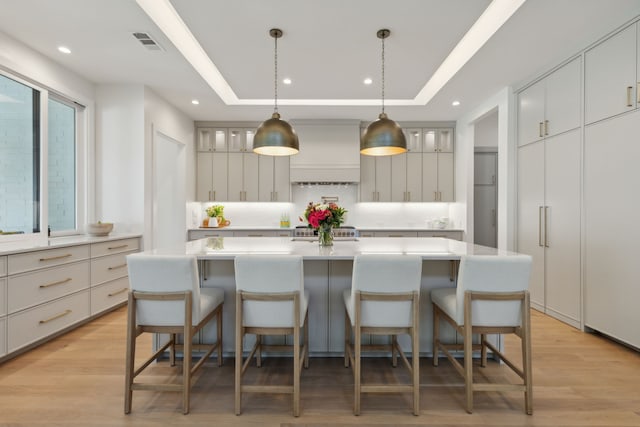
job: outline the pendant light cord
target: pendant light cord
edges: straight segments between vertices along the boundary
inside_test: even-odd
[[[274,63],[275,65],[274,90],[275,95],[274,100],[275,104],[274,109],[274,113],[278,113],[278,107],[277,103],[278,99],[278,68],[277,43],[278,37],[275,37],[275,46]]]
[[[385,61],[385,37],[381,38],[382,42],[382,97],[381,95],[382,103],[382,112],[384,115],[384,108],[385,88],[385,69],[384,65]]]

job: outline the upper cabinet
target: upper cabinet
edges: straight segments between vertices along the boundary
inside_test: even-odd
[[[254,128],[222,128],[205,127],[197,129],[197,159],[196,196],[198,201],[275,201],[286,202],[290,201],[289,158],[276,158],[269,156],[264,156],[253,153]]]
[[[454,130],[450,128],[408,128],[404,130],[407,143],[407,153],[391,156],[361,156],[360,169],[361,176],[360,183],[360,202],[454,202]]]
[[[580,127],[580,99],[581,87],[580,58],[576,58],[519,93],[518,98],[518,144],[522,145],[530,143]]]
[[[628,27],[591,49],[585,53],[585,123],[588,124],[637,108],[640,101],[640,60],[638,27],[637,23]]]

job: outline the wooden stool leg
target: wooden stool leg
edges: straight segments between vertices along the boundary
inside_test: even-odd
[[[125,396],[124,413],[128,415],[131,411],[132,401],[132,389],[134,370],[135,355],[136,335],[136,318],[135,301],[131,292],[129,292],[128,305],[127,336],[126,363],[125,382]]]
[[[412,330],[412,370],[413,400],[413,414],[417,416],[420,414],[420,387],[419,366],[420,362],[419,351],[419,339],[418,334],[415,327]]]
[[[256,353],[256,365],[257,367],[261,367],[262,363],[262,344],[263,340],[262,339],[262,335],[256,335],[256,339],[258,345]]]
[[[359,329],[356,324],[354,332],[355,347],[354,364],[355,364],[354,371],[354,415],[360,415],[361,372],[361,335]]]
[[[218,345],[218,349],[217,360],[218,366],[222,366],[223,362],[223,352],[222,354],[223,348],[223,321],[222,317],[223,311],[222,309],[223,305],[221,305],[218,312],[216,320],[217,331]]]
[[[532,375],[531,337],[530,322],[529,294],[527,293],[525,296],[523,311],[522,332],[521,340],[522,342],[523,366],[525,389],[525,409],[527,414],[531,415],[533,412],[533,398]]]
[[[480,336],[481,352],[481,367],[486,367],[487,361],[487,348],[486,344],[487,336],[486,334],[481,334]]]
[[[394,368],[397,367],[397,357],[398,353],[397,352],[398,344],[397,339],[397,335],[392,335],[391,338],[391,343],[392,361],[392,365]]]
[[[432,304],[433,310],[433,343],[432,341],[433,349],[433,366],[438,367],[438,355],[439,333],[439,314],[438,310],[439,310],[435,304]]]
[[[169,352],[170,366],[175,366],[175,360],[176,362],[175,353],[175,349],[177,342],[177,334],[173,333],[171,333],[169,339],[171,344],[169,348]]]
[[[472,413],[473,409],[473,379],[472,362],[473,350],[471,316],[471,299],[468,291],[465,296],[464,313],[464,335],[463,339],[464,341],[463,345],[464,349],[464,369],[466,401],[466,409],[468,413]]]
[[[351,324],[346,307],[345,306],[344,325],[344,367],[347,368],[349,367],[349,348],[351,344]]]
[[[304,336],[303,338],[305,351],[304,363],[304,367],[307,368],[309,367],[309,336],[308,317],[308,313],[305,317],[304,328],[304,332],[303,330]]]
[[[189,413],[190,407],[190,396],[191,380],[192,338],[191,334],[187,332],[187,326],[185,326],[184,342],[183,351],[183,412],[185,415]]]
[[[243,363],[242,346],[243,339],[242,312],[242,298],[240,293],[237,293],[236,298],[236,308],[235,331],[235,415],[241,415],[241,391],[242,367]]]
[[[294,329],[294,341],[293,345],[294,349],[293,377],[294,384],[293,385],[293,413],[294,417],[298,417],[300,414],[300,372],[301,374],[300,365],[301,367],[300,358],[300,335],[299,320],[294,318],[296,322],[296,326]]]

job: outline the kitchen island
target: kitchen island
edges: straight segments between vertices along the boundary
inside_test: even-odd
[[[512,255],[516,253],[443,238],[391,238],[359,239],[348,241],[335,241],[332,247],[320,247],[316,240],[285,237],[214,237],[186,243],[186,253],[194,255],[198,258],[201,275],[201,287],[221,287],[225,293],[223,344],[224,352],[231,355],[234,350],[235,292],[234,268],[233,261],[236,256],[242,254],[295,254],[303,256],[305,285],[310,293],[309,317],[310,339],[310,354],[316,356],[342,356],[344,344],[344,308],[342,296],[343,291],[350,288],[353,257],[359,254],[373,253],[390,254],[419,254],[423,259],[420,312],[421,323],[420,338],[421,354],[430,355],[432,350],[432,309],[429,290],[439,287],[454,287],[456,283],[457,262],[461,256],[469,254],[498,255]],[[201,333],[200,342],[212,342],[215,338],[215,325],[210,325]],[[456,334],[448,325],[442,324],[441,336],[451,341],[456,341]],[[380,343],[386,337],[364,337],[364,342]],[[273,343],[285,343],[290,337],[275,337]],[[408,346],[408,337],[400,337],[401,345]],[[245,342],[245,349],[253,343]]]

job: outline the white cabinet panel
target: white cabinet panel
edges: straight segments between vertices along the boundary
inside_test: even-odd
[[[544,128],[545,132],[545,136],[552,136],[580,127],[581,95],[581,87],[580,70],[581,62],[580,58],[576,58],[546,77],[545,81],[546,85],[545,124]]]
[[[8,306],[8,312],[11,313],[67,295],[89,287],[89,266],[86,261],[70,264],[22,274],[9,277],[7,294]]]
[[[106,242],[94,243],[91,244],[91,257],[94,258],[100,256],[109,255],[117,253],[135,251],[139,250],[140,246],[140,240],[137,238],[130,239],[126,239],[110,241]]]
[[[380,156],[376,158],[376,181],[377,201],[382,202],[387,202],[391,201],[391,156]]]
[[[114,306],[126,302],[128,297],[129,283],[128,277],[123,277],[91,288],[91,299],[90,303],[91,313],[92,316],[109,309]]]
[[[406,190],[407,194],[406,199],[407,202],[422,202],[422,155],[419,153],[414,153],[412,152],[407,154],[406,165]]]
[[[7,274],[7,257],[5,256],[1,256],[0,259],[0,277],[8,275]]]
[[[581,151],[580,146],[580,132],[576,130],[546,140],[545,151],[545,209],[546,231],[545,264],[546,280],[545,284],[546,296],[546,305],[548,312],[570,323],[574,320],[574,326],[578,326],[581,318],[580,279],[580,191],[581,187],[580,176]]]
[[[427,202],[433,202],[438,201],[438,153],[428,153],[424,152],[422,158],[422,201]]]
[[[8,310],[7,305],[7,279],[5,278],[0,278],[0,316],[6,315]]]
[[[290,165],[290,156],[276,156],[274,159],[274,172],[273,176],[274,194],[274,201],[279,202],[291,202]]]
[[[543,127],[545,100],[545,84],[543,79],[519,93],[518,98],[518,139],[519,145],[521,145],[539,140],[543,138]]]
[[[376,191],[375,160],[375,156],[360,156],[360,202],[372,202],[376,200]]]
[[[635,112],[589,126],[585,130],[584,196],[585,216],[585,325],[595,329],[636,347],[640,347],[640,311],[637,306],[640,299],[640,287],[638,283],[640,268],[637,258],[640,229],[637,216],[640,206],[638,196],[640,145],[637,138],[640,133],[640,110]]]
[[[6,332],[6,326],[7,322],[5,317],[1,317],[3,318],[0,318],[0,357],[5,355],[7,353]]]
[[[83,245],[79,246],[74,246],[38,251],[9,255],[8,260],[8,272],[10,275],[32,270],[66,264],[90,258],[89,257],[89,245]]]
[[[8,316],[8,335],[7,340],[8,352],[12,352],[26,345],[30,344],[89,317],[89,290],[85,290],[30,309],[24,310]]]
[[[243,200],[243,153],[234,153],[228,153],[228,201],[239,201]]]
[[[637,87],[636,67],[637,63],[637,24],[628,27],[585,53],[585,120],[587,124],[631,110],[636,107]]]
[[[407,168],[407,153],[391,156],[391,202],[406,202]]]
[[[228,153],[220,152],[222,153],[197,153],[197,171],[196,194],[199,201],[222,201],[227,200],[227,189]]]
[[[492,185],[496,184],[497,162],[497,152],[476,152],[474,156],[474,185]]]
[[[454,157],[453,153],[446,153],[438,153],[438,188],[439,196],[438,201],[443,202],[454,202]]]
[[[93,259],[91,261],[91,285],[93,286],[119,278],[124,277],[128,275],[128,271],[126,257],[129,253],[119,253],[121,254],[116,254]]]
[[[529,288],[532,306],[544,312],[545,301],[544,278],[544,248],[543,235],[544,185],[544,142],[541,141],[518,148],[518,210],[517,224],[518,240],[517,251],[523,253],[531,255],[533,259],[533,264]]]
[[[244,201],[258,201],[259,197],[259,155],[252,153],[243,153],[243,181]]]

